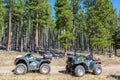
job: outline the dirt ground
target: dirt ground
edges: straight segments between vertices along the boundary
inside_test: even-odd
[[[102,62],[102,67],[103,71],[101,75],[94,75],[91,73],[84,74],[86,75],[82,77],[76,77],[70,74],[65,74],[65,67],[66,63],[64,62],[66,62],[66,58],[58,59],[53,59],[51,65],[51,70],[50,74],[46,75],[43,75],[37,72],[29,72],[24,75],[14,75],[12,72],[12,71],[15,67],[14,65],[14,61],[17,55],[18,57],[18,54],[17,54],[0,54],[0,80],[120,80],[120,58],[116,57],[110,58],[110,60],[107,56],[105,57],[106,56],[102,57],[104,56],[99,56]]]
[[[102,66],[103,72],[116,73],[114,72],[120,73],[120,65],[110,65],[108,66]],[[0,73],[2,74],[3,73],[8,74],[6,73],[12,74],[12,70],[16,67],[14,66],[0,66]],[[51,70],[50,74],[59,74],[61,70],[62,71],[65,71],[65,67],[63,66],[52,66],[51,64]]]
[[[0,80],[9,80],[7,79],[12,80],[23,80],[25,76],[25,79],[34,80],[41,80],[41,79],[45,80],[43,79],[48,80],[73,80],[71,79],[80,80],[94,80],[92,79],[98,80],[120,80],[120,65],[111,65],[107,66],[103,66],[103,71],[101,75],[96,76],[90,73],[88,73],[83,77],[80,79],[81,78],[76,78],[76,77],[69,74],[70,75],[66,74],[65,75],[65,70],[64,66],[51,66],[51,71],[49,75],[48,76],[46,75],[42,75],[43,76],[38,79],[33,79],[34,76],[37,77],[41,76],[41,74],[40,74],[36,72],[37,73],[30,72],[24,75],[15,75],[11,72],[14,68],[16,66],[0,66]],[[87,76],[89,76],[89,79],[87,79]],[[44,77],[47,76],[47,78]],[[29,78],[26,77],[28,76]],[[97,78],[98,76],[98,79]]]

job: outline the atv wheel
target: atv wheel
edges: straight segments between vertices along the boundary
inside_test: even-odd
[[[102,69],[100,65],[96,65],[93,71],[94,74],[96,75],[100,75],[102,73]]]
[[[75,71],[74,72],[76,76],[80,77],[84,76],[85,72],[85,70],[83,66],[79,65],[76,67],[75,66]]]
[[[51,70],[50,65],[46,63],[45,63],[41,65],[39,70],[40,72],[40,73],[44,74],[48,74]]]
[[[14,71],[15,74],[20,75],[25,74],[27,72],[27,68],[25,64],[21,63],[17,65]]]

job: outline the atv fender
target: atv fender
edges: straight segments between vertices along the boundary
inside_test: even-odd
[[[86,70],[87,66],[85,63],[80,63],[75,65],[74,64],[73,69],[77,66],[80,65],[84,67]]]
[[[25,64],[26,65],[28,70],[30,70],[30,67],[28,62],[24,59],[19,59],[19,58],[15,60],[15,65],[17,65],[21,63]]]
[[[93,70],[97,67],[102,65],[99,64],[95,64],[93,68]]]
[[[38,67],[42,65],[44,63],[50,64],[51,62],[51,60],[49,59],[41,59],[41,60]]]

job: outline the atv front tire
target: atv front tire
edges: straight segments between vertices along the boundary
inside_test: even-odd
[[[44,74],[48,74],[51,70],[50,65],[46,63],[43,63],[40,67],[39,69],[40,73]]]
[[[27,66],[25,64],[21,63],[19,64],[18,64],[14,70],[14,73],[18,75],[22,75],[26,73],[27,71]]]
[[[74,71],[75,75],[76,76],[80,77],[84,76],[85,72],[85,70],[83,66],[79,65],[77,66],[76,66]]]
[[[93,72],[95,75],[100,75],[102,73],[102,69],[100,65],[95,65]]]

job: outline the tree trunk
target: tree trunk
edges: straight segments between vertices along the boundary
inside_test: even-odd
[[[84,43],[85,47],[85,50],[88,50],[88,45],[87,41],[88,43],[86,32],[84,35],[85,45]]]
[[[28,31],[27,29],[25,38],[25,42],[24,45],[25,43],[24,48],[25,46],[24,50],[27,51],[27,47],[28,41]]]
[[[46,37],[45,40],[45,48],[48,49],[48,25],[46,25],[46,29],[45,36]]]
[[[21,16],[21,47],[20,51],[23,52],[23,16]]]
[[[115,56],[119,56],[117,54],[117,47],[116,49],[117,42],[116,44],[117,41],[115,40],[114,48],[115,54]]]
[[[89,45],[90,55],[93,55],[93,48],[91,40],[91,37],[89,35]]]
[[[64,49],[64,54],[67,55],[67,45]]]
[[[41,50],[43,47],[43,36],[41,28],[39,26],[39,46]]]
[[[36,25],[36,40],[35,38],[36,42],[36,46],[35,49],[38,54],[39,49],[38,44],[38,29],[39,31],[38,26],[38,21],[39,15],[37,10],[36,17],[37,20]]]
[[[117,49],[115,47],[115,56],[119,56],[117,54]]]
[[[2,32],[1,43],[3,45],[4,36],[5,32],[4,34],[5,29],[3,25],[2,26]]]
[[[16,49],[18,52],[18,48],[19,44],[18,45],[19,41],[19,35],[18,37],[19,31],[19,27],[17,27],[16,30]]]
[[[11,17],[12,11],[12,0],[9,0],[9,5],[10,3],[9,10],[9,19],[8,28],[9,26],[8,31],[8,42],[7,51],[10,51],[11,49],[11,29],[12,25],[11,21],[12,15]]]
[[[81,40],[82,44],[82,50],[86,49],[85,48],[84,41],[84,30],[82,25],[82,42]]]
[[[59,38],[59,31],[58,29],[57,36],[57,48],[60,49],[60,45]]]
[[[53,31],[52,42],[52,48],[54,49],[56,44],[55,39],[54,29]]]
[[[75,30],[76,30],[75,24],[75,20],[73,15],[73,31],[74,37],[73,44],[74,56],[76,53],[76,34]]]
[[[109,50],[111,54],[112,52],[112,35],[110,35],[110,45]]]

